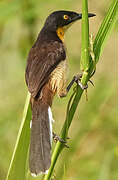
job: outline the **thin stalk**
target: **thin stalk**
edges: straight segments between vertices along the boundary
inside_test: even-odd
[[[81,56],[80,67],[82,71],[88,71],[90,63],[89,56],[89,30],[88,15],[88,2],[87,0],[83,0],[82,3],[82,43],[81,52]]]

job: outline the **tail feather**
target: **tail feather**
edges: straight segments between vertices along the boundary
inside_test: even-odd
[[[31,173],[35,175],[38,175],[42,173],[46,174],[48,169],[49,169],[51,161],[51,145],[52,127],[49,112],[49,106],[41,101],[41,100],[35,100],[33,101],[32,110],[32,122],[31,135],[30,152],[29,165]]]

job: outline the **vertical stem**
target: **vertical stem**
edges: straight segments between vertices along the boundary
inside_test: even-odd
[[[90,63],[89,60],[89,30],[88,15],[88,2],[87,0],[83,0],[82,3],[82,43],[81,52],[81,56],[80,67],[82,71],[88,71]]]

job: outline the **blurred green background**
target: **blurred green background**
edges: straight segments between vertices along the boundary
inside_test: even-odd
[[[115,26],[107,43],[104,51],[97,67],[97,71],[95,75],[92,79],[96,87],[89,85],[88,94],[88,102],[87,102],[84,93],[71,126],[69,133],[70,140],[68,142],[70,148],[64,150],[57,162],[53,179],[63,180],[118,180],[118,79],[118,25]],[[63,9],[81,12],[81,1],[65,0],[61,1],[55,0],[49,0],[45,1],[37,0],[14,0],[16,1],[8,0],[1,0],[0,3],[0,180],[5,180],[12,155],[22,117],[23,109],[27,92],[27,90],[24,77],[27,55],[41,28],[47,15],[53,11]],[[76,22],[69,30],[66,34],[65,39],[69,63],[69,76],[68,80],[72,79],[73,75],[80,71],[79,67],[81,44],[81,22]],[[95,36],[109,6],[110,0],[103,0],[99,1],[95,0],[91,0],[89,3],[89,12],[94,13],[98,16],[90,19],[90,32]],[[52,109],[55,121],[54,126],[54,131],[59,135],[65,116],[67,103],[72,92],[72,90],[65,99],[55,98]],[[33,179],[29,174],[29,180]]]

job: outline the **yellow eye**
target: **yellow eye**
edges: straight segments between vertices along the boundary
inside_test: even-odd
[[[69,16],[68,15],[64,15],[63,17],[65,20],[69,19]]]

